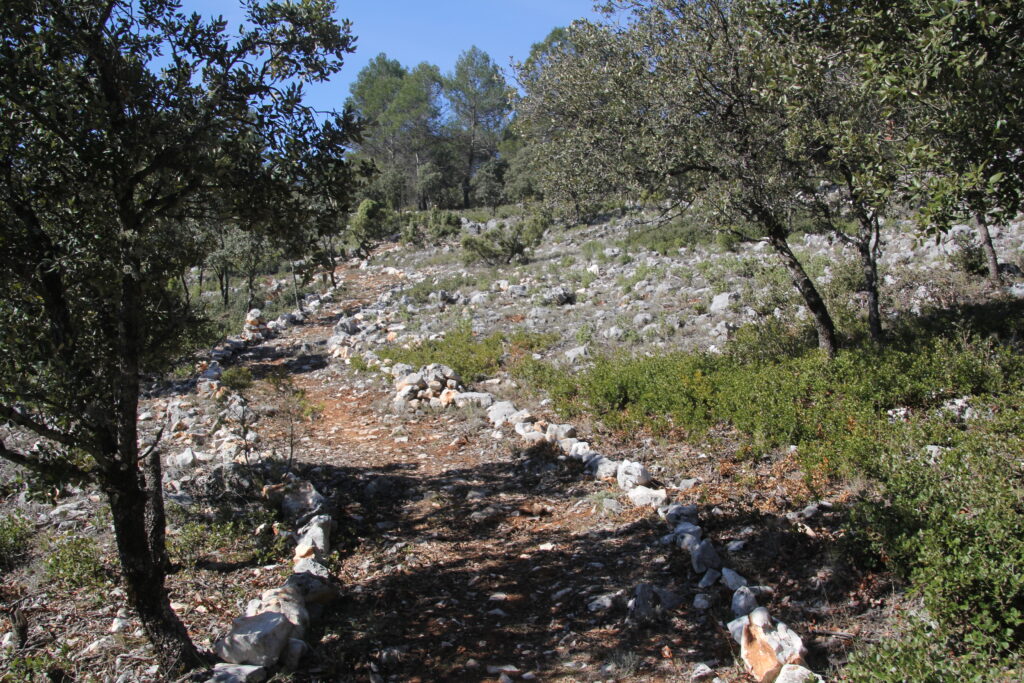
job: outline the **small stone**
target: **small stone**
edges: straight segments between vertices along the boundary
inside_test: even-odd
[[[697,506],[692,504],[686,505],[676,503],[672,503],[665,511],[663,516],[669,525],[675,526],[684,521],[696,523],[698,516],[698,511]]]
[[[699,593],[694,597],[693,604],[694,608],[700,610],[708,610],[711,606],[711,601],[710,596],[704,593]]]
[[[758,607],[756,598],[753,592],[746,586],[742,586],[734,591],[731,605],[733,613],[738,617],[747,615]]]
[[[604,480],[615,476],[618,470],[619,462],[607,458],[603,456],[599,456],[590,460],[587,464],[586,469],[596,480]]]
[[[457,408],[464,408],[468,406],[476,406],[484,408],[491,406],[494,402],[494,398],[491,394],[484,392],[463,392],[454,398]]]
[[[592,599],[587,605],[588,611],[596,613],[604,612],[610,610],[614,605],[614,594],[605,594]]]
[[[507,401],[501,401],[490,406],[487,411],[487,416],[495,428],[500,427],[511,420],[508,420],[518,412],[513,402]]]
[[[733,570],[729,568],[724,568],[722,571],[722,581],[730,590],[735,591],[738,589],[749,585],[748,581],[743,577]]]
[[[627,495],[634,505],[641,507],[649,506],[655,508],[661,506],[667,498],[667,493],[665,489],[657,489],[659,490],[650,489],[644,486],[638,486],[628,491]]]
[[[652,479],[650,473],[640,462],[624,461],[617,468],[616,476],[618,484],[620,488],[627,491],[638,486],[643,486],[649,483]]]
[[[213,668],[213,674],[211,678],[207,679],[207,683],[261,683],[267,679],[267,672],[263,667],[250,665],[243,665],[227,663],[218,663]]]
[[[690,683],[705,683],[715,677],[715,671],[705,663],[698,663],[694,668],[690,676]]]
[[[711,568],[717,568],[721,566],[721,561],[710,539],[705,539],[695,548],[691,550],[691,560],[694,571],[698,573],[702,573]]]
[[[239,617],[234,620],[229,634],[215,642],[214,650],[221,659],[236,664],[248,664],[260,666],[270,666],[276,664],[294,628],[292,624],[283,614],[268,612],[250,617]]]
[[[698,584],[698,587],[704,589],[709,588],[719,581],[721,574],[717,569],[708,569]]]
[[[552,424],[548,426],[547,435],[552,441],[560,441],[564,439],[574,438],[576,435],[576,428],[570,424]]]
[[[786,664],[780,671],[774,683],[824,683],[824,679],[803,666],[795,664]]]
[[[725,292],[715,296],[708,310],[712,313],[719,313],[728,310],[729,306],[740,299],[740,295],[735,292]]]

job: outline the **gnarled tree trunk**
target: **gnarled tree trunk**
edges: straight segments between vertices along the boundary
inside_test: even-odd
[[[100,481],[110,503],[121,568],[129,602],[136,612],[166,674],[176,675],[203,665],[202,659],[180,620],[170,607],[165,581],[168,564],[165,542],[165,527],[159,454],[155,448],[147,454],[146,462],[139,462],[137,417],[139,390],[139,361],[142,344],[140,297],[137,264],[122,279],[120,308],[117,317],[119,365],[115,412],[101,441],[109,452],[100,473]]]
[[[800,294],[813,318],[818,338],[818,345],[830,359],[834,357],[838,347],[834,323],[824,301],[799,261],[789,246],[784,234],[774,230],[768,239],[769,243],[780,257],[788,271],[793,282]]]
[[[1002,280],[999,272],[998,261],[992,240],[986,216],[981,211],[975,214],[974,221],[984,255],[986,259],[989,280],[996,285],[1001,284]]]

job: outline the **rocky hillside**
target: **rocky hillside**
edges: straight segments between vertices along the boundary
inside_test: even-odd
[[[761,245],[673,243],[634,218],[555,231],[527,262],[498,269],[464,265],[456,242],[423,247],[392,244],[338,269],[339,286],[305,297],[303,308],[270,321],[251,310],[241,335],[201,354],[190,377],[153,381],[138,417],[144,441],[163,452],[173,608],[217,665],[193,680],[516,681],[799,681],[842,678],[852,652],[891,639],[903,616],[924,609],[902,577],[844,551],[858,521],[851,513],[866,484],[852,477],[810,473],[793,444],[768,447],[724,420],[702,434],[680,428],[625,428],[588,411],[568,414],[545,391],[544,375],[582,376],[599,360],[621,354],[656,358],[671,351],[758,354],[742,334],[745,325],[774,320],[787,324],[806,318],[784,272]],[[11,622],[0,638],[0,680],[164,680],[134,616],[124,607],[105,502],[96,490],[53,488],[4,470],[0,600]],[[996,299],[1012,306],[1024,293],[1018,266],[1024,231],[1018,223],[995,234],[997,251],[1008,265],[1004,290],[995,291],[967,272],[972,248],[958,233],[936,243],[894,226],[885,236],[882,295],[888,325]],[[856,329],[859,307],[855,253],[825,236],[808,234],[793,244],[843,325]],[[972,403],[953,404],[963,421]],[[465,222],[465,233],[486,227]]]

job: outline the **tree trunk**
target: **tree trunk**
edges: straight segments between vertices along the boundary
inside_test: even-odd
[[[230,276],[227,270],[217,270],[217,276],[222,302],[223,309],[227,309],[229,305],[230,283]]]
[[[187,271],[182,271],[179,275],[180,282],[183,289],[183,293],[185,300],[186,307],[191,307],[191,301],[189,285],[187,277]]]
[[[834,324],[829,313],[826,305],[810,278],[789,246],[784,236],[780,234],[773,234],[769,239],[769,243],[780,257],[790,274],[792,280],[802,297],[813,318],[817,332],[819,348],[823,350],[829,358],[833,358],[837,350],[837,342]]]
[[[165,572],[171,571],[171,564],[166,548],[166,517],[162,492],[162,474],[161,451],[154,443],[147,453],[144,468],[147,502],[146,529],[149,540],[149,546],[153,554],[155,562],[162,566]]]
[[[975,222],[976,228],[983,251],[986,258],[988,271],[988,277],[991,282],[996,285],[1000,285],[1002,281],[999,271],[997,256],[993,244],[987,221],[985,214],[978,211],[975,215]]]
[[[109,465],[101,472],[102,484],[110,503],[121,566],[129,603],[134,607],[166,673],[179,674],[203,664],[200,657],[185,628],[171,608],[165,585],[167,559],[165,547],[161,473],[158,454],[154,448],[147,463],[139,463],[137,420],[141,334],[140,288],[138,264],[131,264],[131,269],[122,278],[120,309],[118,313],[118,349],[119,363],[114,415],[108,424],[110,429],[103,440],[109,447],[116,444],[109,456]],[[148,491],[142,480],[145,473],[151,481]]]
[[[104,485],[111,509],[121,567],[128,600],[137,613],[149,640],[154,647],[166,675],[175,677],[187,671],[204,665],[184,626],[170,607],[168,595],[164,584],[165,570],[150,546],[151,537],[146,530],[147,498],[140,485],[138,473],[132,465],[124,462],[125,453],[118,453],[119,471],[105,474]]]
[[[297,277],[295,271],[294,263],[290,263],[291,267],[291,277],[293,288],[293,294],[296,306],[300,313],[303,311],[303,308],[300,301],[298,288],[297,281]]]
[[[869,332],[871,340],[877,344],[882,344],[884,340],[884,334],[881,321],[878,282],[877,265],[880,248],[880,233],[877,221],[865,216],[861,220],[861,235],[857,246],[860,254],[862,270],[864,276],[867,301]]]
[[[255,299],[255,282],[256,274],[253,270],[247,273],[247,296],[246,311],[252,310]]]

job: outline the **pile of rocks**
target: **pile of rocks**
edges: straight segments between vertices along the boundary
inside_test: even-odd
[[[414,372],[412,366],[397,363],[388,370],[395,379],[394,387],[396,392],[393,402],[393,409],[398,412],[426,407],[442,409],[452,406],[462,408],[472,405],[486,408],[494,403],[494,396],[485,392],[466,392],[459,374],[450,367],[439,364],[432,364],[425,366]]]
[[[254,308],[247,313],[241,337],[241,339],[248,343],[259,343],[270,337],[271,333],[263,318],[261,309]]]
[[[264,487],[263,494],[266,499],[280,508],[285,519],[298,528],[297,532],[277,531],[293,538],[296,542],[292,573],[282,586],[264,591],[259,598],[248,602],[244,615],[233,620],[230,632],[214,642],[214,652],[227,663],[215,666],[212,681],[261,681],[266,679],[268,667],[279,667],[292,672],[310,648],[304,639],[311,622],[322,614],[324,606],[338,597],[339,592],[328,569],[323,563],[330,550],[330,538],[335,524],[330,514],[325,514],[326,500],[310,482],[288,474],[281,483]]]

